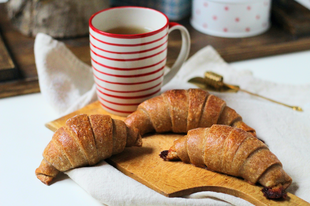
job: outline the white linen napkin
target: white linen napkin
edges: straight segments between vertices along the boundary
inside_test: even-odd
[[[81,61],[62,43],[43,33],[39,33],[36,37],[34,47],[35,61],[39,80],[40,90],[45,99],[58,113],[63,115],[72,112],[96,100],[97,100],[96,89],[93,78],[93,74],[90,66]]]
[[[196,53],[185,63],[175,78],[161,90],[181,88],[187,89],[196,86],[186,83],[188,79],[194,76],[202,76],[205,71],[214,71],[224,76],[225,82],[238,85],[245,89],[291,104],[301,106],[306,112],[299,113],[286,108],[251,96],[243,93],[215,93],[224,99],[230,107],[234,108],[243,118],[245,122],[255,128],[258,136],[266,142],[272,152],[278,156],[288,174],[293,178],[293,182],[288,191],[310,202],[310,177],[308,173],[310,169],[310,153],[307,148],[310,144],[310,130],[309,125],[310,115],[310,85],[297,86],[278,84],[257,79],[252,76],[250,72],[238,72],[225,62],[211,46],[207,46]],[[76,110],[96,100],[96,94],[92,74],[91,67],[81,62],[61,43],[44,34],[38,34],[35,41],[34,50],[41,92],[49,104],[62,115]],[[158,193],[123,174],[104,161],[93,167],[87,167],[75,169],[65,173],[92,196],[103,204],[110,205],[252,205],[248,202],[230,195],[212,192],[200,192],[181,198],[168,198]]]

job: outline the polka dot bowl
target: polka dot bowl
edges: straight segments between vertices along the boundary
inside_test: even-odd
[[[197,30],[203,33],[214,36],[232,38],[248,37],[258,35],[263,33],[269,29],[270,25],[270,16],[271,0],[193,0],[192,10],[191,25]]]

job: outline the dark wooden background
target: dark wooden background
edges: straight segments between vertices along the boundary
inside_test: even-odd
[[[232,62],[281,54],[306,50],[310,50],[310,35],[304,35],[298,37],[282,27],[273,22],[271,28],[263,34],[254,37],[244,38],[222,38],[210,36],[197,31],[189,24],[189,17],[178,22],[189,29],[191,37],[191,46],[190,57],[202,48],[208,45],[213,46],[226,62]],[[12,26],[7,17],[5,8],[5,4],[0,4],[0,30],[3,40],[12,59],[14,67],[12,71],[16,74],[12,80],[0,81],[0,98],[8,97],[25,94],[40,92],[34,57],[34,38],[25,36],[20,33]],[[88,36],[68,39],[60,39],[58,40],[64,42],[71,51],[82,61],[90,65],[90,57]],[[172,32],[169,37],[168,58],[168,66],[173,63],[178,54],[181,41],[180,36],[177,32]],[[4,55],[2,51],[0,48],[0,55]]]

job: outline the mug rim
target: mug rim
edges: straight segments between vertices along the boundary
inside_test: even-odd
[[[114,7],[101,10],[95,13],[90,17],[89,22],[89,27],[95,32],[105,36],[116,38],[127,38],[129,39],[134,38],[138,38],[151,36],[160,32],[167,28],[169,24],[169,20],[167,16],[163,13],[157,10],[151,8],[136,6],[117,6],[119,7]],[[164,26],[156,30],[145,33],[137,34],[115,34],[102,31],[96,28],[92,23],[93,18],[98,15],[98,14],[109,10],[120,9],[127,9],[129,8],[140,9],[144,9],[153,11],[157,12],[162,15],[166,18],[166,22]]]

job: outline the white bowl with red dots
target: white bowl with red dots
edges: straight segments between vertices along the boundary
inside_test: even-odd
[[[270,25],[270,18],[271,0],[193,0],[192,10],[191,25],[197,30],[203,33],[214,36],[232,38],[248,37],[258,35],[263,33],[269,29]]]

